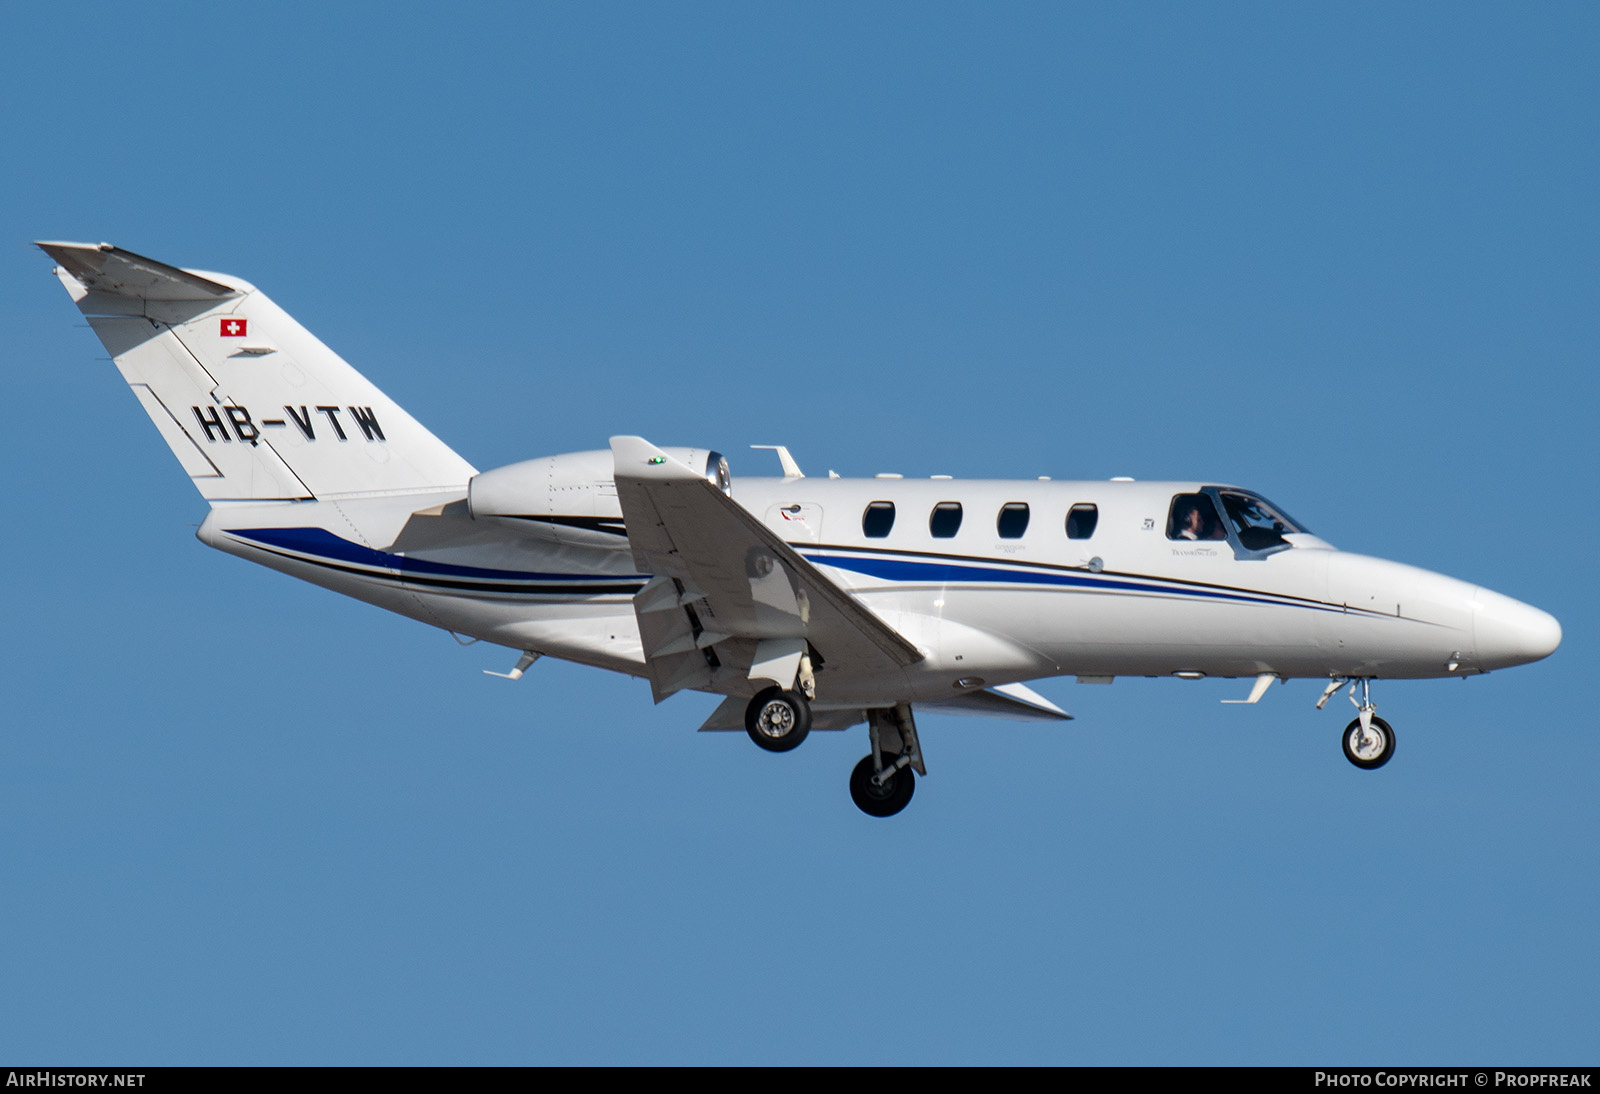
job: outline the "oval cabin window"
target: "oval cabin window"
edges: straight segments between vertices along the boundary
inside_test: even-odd
[[[868,538],[883,538],[889,535],[895,520],[895,506],[893,502],[885,501],[870,502],[863,514],[862,523],[863,535]]]
[[[1027,503],[1014,502],[1005,504],[1000,511],[997,520],[997,529],[999,537],[1003,539],[1021,539],[1029,525],[1030,511]]]
[[[1098,510],[1096,504],[1082,503],[1071,507],[1066,520],[1066,531],[1069,539],[1087,539],[1093,536],[1098,520]]]
[[[961,525],[963,513],[961,502],[940,502],[935,507],[930,516],[929,526],[931,535],[936,538],[951,538],[956,535]]]

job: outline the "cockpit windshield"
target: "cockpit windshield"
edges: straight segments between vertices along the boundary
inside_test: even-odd
[[[1258,495],[1235,490],[1219,490],[1218,495],[1242,547],[1248,550],[1263,550],[1287,544],[1284,534],[1304,533],[1308,530],[1293,520],[1282,510]]]

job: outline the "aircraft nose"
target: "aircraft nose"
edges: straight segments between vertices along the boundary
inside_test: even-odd
[[[1486,667],[1506,667],[1533,662],[1548,656],[1559,646],[1563,632],[1558,621],[1548,613],[1493,591],[1479,588],[1474,596],[1475,638],[1479,662]]]

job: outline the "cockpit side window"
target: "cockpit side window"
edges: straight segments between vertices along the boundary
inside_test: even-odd
[[[1239,491],[1223,490],[1219,495],[1243,549],[1255,551],[1286,545],[1285,534],[1305,532],[1305,530],[1264,498]]]
[[[1217,515],[1216,508],[1209,496],[1199,493],[1176,495],[1173,499],[1169,515],[1167,538],[1174,540],[1226,540],[1226,531]]]

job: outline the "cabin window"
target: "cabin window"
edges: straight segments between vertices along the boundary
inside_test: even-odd
[[[1176,495],[1172,501],[1167,529],[1167,538],[1174,540],[1226,540],[1226,531],[1218,517],[1215,506],[1209,496],[1200,493]]]
[[[868,538],[884,538],[889,535],[895,520],[895,504],[890,501],[874,501],[869,504],[862,516],[862,528],[864,536]]]
[[[999,537],[1003,539],[1021,539],[1027,529],[1030,517],[1030,511],[1027,503],[1014,502],[1005,504],[1000,511],[997,520],[997,529]]]
[[[936,538],[951,538],[956,535],[961,525],[963,513],[961,502],[940,502],[935,507],[930,516],[929,526],[931,535]]]
[[[1091,503],[1083,503],[1072,506],[1066,518],[1066,531],[1069,539],[1088,539],[1092,537],[1096,528],[1098,519],[1098,510],[1096,505]]]

